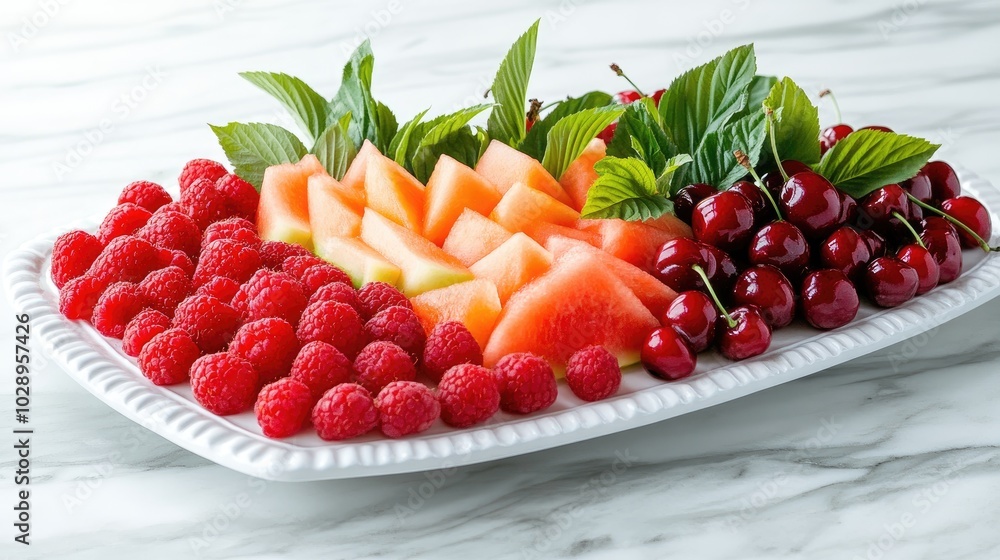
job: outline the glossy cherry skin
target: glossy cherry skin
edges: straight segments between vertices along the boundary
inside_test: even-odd
[[[931,181],[922,170],[914,177],[901,183],[901,187],[908,193],[922,202],[929,203],[933,201]],[[909,218],[914,221],[919,220],[923,217],[923,209],[914,202],[909,200]]]
[[[776,169],[767,173],[762,176],[762,181],[767,189],[777,197],[780,193],[785,181],[779,171]],[[808,165],[796,160],[782,160],[782,166],[789,177],[801,172],[811,172],[812,170]]]
[[[617,123],[611,123],[597,135],[597,139],[598,138],[605,142],[605,144],[610,144],[612,140],[617,127]]]
[[[659,106],[662,97],[666,90],[667,89],[659,89],[654,92],[651,96],[656,106]]]
[[[833,329],[847,324],[855,318],[860,306],[860,299],[854,284],[839,270],[823,269],[812,272],[804,278],[800,291],[801,304],[804,317],[809,324],[818,329]]]
[[[652,331],[645,341],[640,355],[643,366],[652,376],[665,380],[677,380],[689,376],[695,370],[697,355],[678,332],[669,327],[661,327]]]
[[[746,247],[751,235],[755,217],[750,201],[737,192],[724,191],[708,197],[697,204],[692,212],[691,225],[696,240],[719,248],[725,251],[737,251]]]
[[[916,270],[918,277],[918,287],[915,295],[921,295],[931,290],[938,285],[940,277],[940,268],[932,254],[926,249],[915,243],[911,243],[903,246],[897,252],[896,257]]]
[[[963,268],[963,261],[961,245],[958,235],[943,229],[926,229],[920,235],[921,240],[929,251],[934,257],[939,266],[939,284],[947,284],[960,276]]]
[[[759,311],[752,306],[742,305],[729,310],[729,315],[735,322],[735,326],[731,327],[725,317],[720,315],[717,327],[717,345],[722,355],[731,360],[740,360],[759,355],[766,351],[770,347],[772,331]]]
[[[682,292],[692,290],[705,290],[705,284],[699,275],[692,269],[692,265],[700,265],[709,277],[716,271],[717,263],[713,255],[706,246],[688,238],[678,238],[668,241],[662,245],[658,254],[655,266],[655,275],[665,284],[677,292]]]
[[[616,100],[619,104],[627,105],[642,98],[642,95],[638,92],[634,90],[623,90],[614,95]]]
[[[773,208],[763,192],[756,184],[748,181],[738,181],[727,189],[729,191],[737,192],[745,197],[750,202],[755,217],[754,222],[758,226],[773,220],[775,218]]]
[[[864,239],[870,251],[872,259],[886,255],[886,241],[881,235],[871,230],[860,230],[859,233]]]
[[[920,224],[920,231],[935,230],[941,230],[951,232],[952,235],[958,236],[958,231],[957,227],[945,218],[938,216],[930,216],[923,219]]]
[[[926,164],[921,171],[931,181],[933,200],[940,201],[961,196],[961,185],[957,174],[953,168],[947,163],[942,161],[933,161]]]
[[[869,125],[862,128],[858,130],[871,130],[890,133],[894,131],[887,127],[879,125]]]
[[[990,215],[984,206],[974,198],[965,196],[943,200],[940,207],[942,211],[954,218],[975,232],[979,237],[988,242],[992,235],[992,227]],[[956,228],[963,248],[980,247],[980,242],[962,228]]]
[[[835,231],[820,245],[819,256],[820,262],[823,267],[837,270],[841,272],[850,280],[858,280],[862,271],[872,256],[871,250],[865,238],[854,228],[847,226],[843,226]]]
[[[681,188],[674,197],[674,212],[677,217],[683,221],[690,224],[693,210],[696,205],[706,198],[717,193],[717,189],[711,185],[703,183],[695,183]]]
[[[902,233],[906,233],[900,220],[896,216],[897,214],[905,219],[908,215],[909,201],[904,190],[897,183],[881,187],[868,195],[859,204],[857,224],[863,228],[868,229],[873,229],[884,236],[892,237]]]
[[[773,329],[778,329],[786,326],[791,323],[795,315],[795,295],[790,282],[777,268],[767,265],[757,265],[743,271],[737,279],[733,288],[732,300],[735,304],[755,306],[769,326]]]
[[[830,233],[839,223],[842,207],[840,194],[832,184],[820,175],[810,172],[801,172],[791,177],[782,188],[780,195],[781,210],[785,220],[797,226],[808,239],[821,239]]]
[[[864,284],[868,295],[876,305],[883,307],[896,307],[910,300],[916,295],[919,284],[918,273],[913,267],[894,257],[880,257],[871,261],[865,270],[864,279]]]
[[[791,223],[782,220],[766,225],[756,232],[751,240],[748,251],[748,260],[754,265],[769,265],[774,266],[780,270],[789,278],[798,278],[809,264],[810,258],[810,246],[806,238],[800,229]]]
[[[679,294],[664,312],[660,319],[663,326],[672,327],[688,344],[692,351],[696,353],[707,349],[714,342],[716,322],[718,312],[714,304],[707,295],[699,291],[687,291]]]
[[[715,247],[708,245],[703,245],[703,247],[711,256],[714,261],[714,268],[707,271],[710,279],[717,292],[727,293],[732,287],[739,272],[739,269],[730,254]]]
[[[820,138],[821,153],[825,154],[830,149],[837,143],[855,131],[851,126],[844,124],[838,124],[829,127],[822,131]]]
[[[851,196],[845,193],[841,192],[841,213],[837,223],[842,226],[852,224],[856,222],[858,214],[858,205],[856,200]]]

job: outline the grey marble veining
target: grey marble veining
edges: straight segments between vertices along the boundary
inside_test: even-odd
[[[667,422],[566,447],[475,466],[373,479],[295,484],[258,481],[214,465],[130,423],[78,387],[53,364],[39,364],[34,380],[33,546],[12,545],[8,518],[14,461],[7,438],[0,456],[4,532],[0,555],[12,558],[468,558],[880,558],[987,559],[1000,557],[1000,377],[1000,302],[994,302],[920,337],[813,376]],[[852,124],[883,124],[944,143],[941,155],[999,183],[1000,11],[995,1],[862,1],[717,0],[693,3],[590,0],[513,1],[500,3],[210,0],[152,3],[15,0],[4,5],[0,19],[4,42],[0,50],[0,250],[5,252],[45,229],[107,209],[123,185],[139,176],[169,183],[190,157],[223,157],[205,123],[255,119],[282,123],[277,106],[235,75],[250,68],[287,71],[331,92],[345,54],[364,33],[373,37],[377,93],[405,119],[429,105],[442,113],[479,97],[511,40],[536,17],[543,18],[532,95],[546,100],[595,88],[614,90],[624,87],[605,67],[614,60],[649,89],[739,43],[756,42],[762,71],[790,75],[813,91],[832,86]],[[8,424],[13,383],[0,383],[0,417]],[[0,337],[12,338],[11,308],[3,303]],[[833,112],[823,104],[820,115],[829,124]],[[67,173],[57,167],[79,154]]]

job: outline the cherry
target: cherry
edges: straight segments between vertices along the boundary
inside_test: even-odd
[[[759,355],[766,351],[770,345],[772,333],[771,329],[759,311],[754,306],[746,305],[741,305],[729,311],[728,316],[720,315],[717,328],[718,338],[718,347],[723,356],[732,360],[740,360]]]
[[[840,327],[852,321],[856,316],[860,306],[859,296],[854,285],[842,271],[831,269],[813,271],[804,278],[800,291],[803,314],[808,323],[817,329],[831,329]]]
[[[963,224],[974,232],[980,239],[976,238],[962,228],[958,228],[958,234],[963,247],[968,248],[981,246],[981,241],[988,241],[992,235],[992,225],[989,213],[983,205],[976,199],[968,196],[959,197],[946,199],[940,203],[941,210]]]
[[[836,144],[855,131],[851,126],[844,124],[837,124],[827,128],[821,133],[820,142],[821,153],[824,154]]]
[[[790,278],[797,278],[808,265],[810,258],[810,247],[806,238],[798,227],[786,221],[775,221],[758,230],[751,240],[748,252],[748,258],[751,263],[757,265],[771,265],[776,267]]]
[[[656,260],[655,269],[656,276],[665,284],[677,292],[705,289],[705,285],[700,276],[692,269],[692,265],[699,265],[708,272],[709,276],[717,271],[717,263],[713,254],[709,251],[707,246],[687,238],[677,238],[664,243],[661,247]]]
[[[694,183],[681,188],[673,198],[675,215],[684,222],[690,223],[694,207],[700,202],[709,196],[717,193],[717,190],[711,185],[704,183]]]
[[[842,209],[840,194],[832,184],[820,175],[812,172],[800,172],[790,177],[783,187],[780,194],[781,204],[781,211],[786,220],[800,228],[807,238],[821,238],[830,233],[838,224]]]
[[[918,273],[913,267],[894,257],[880,257],[871,261],[865,269],[864,282],[868,294],[875,303],[882,307],[896,307],[911,299],[916,295],[919,284]]]
[[[957,234],[945,229],[926,229],[920,234],[920,238],[929,252],[933,255],[939,266],[939,284],[947,284],[960,276],[963,266],[961,243]]]
[[[755,225],[763,224],[774,219],[774,212],[764,192],[756,185],[752,182],[746,181],[738,181],[726,190],[736,192],[742,195],[750,202],[755,218]]]
[[[884,236],[892,236],[902,231],[903,227],[900,221],[900,215],[905,219],[908,215],[909,201],[904,190],[897,184],[891,184],[880,188],[867,195],[860,203],[858,213],[858,224],[865,229],[874,229]]]
[[[921,295],[929,291],[938,285],[940,277],[940,267],[932,254],[924,247],[916,243],[905,245],[898,250],[896,257],[903,262],[914,268],[918,276],[918,287],[915,295]]]
[[[841,191],[841,201],[842,207],[840,216],[838,220],[838,225],[846,225],[855,223],[858,215],[858,208],[857,201],[851,196]]]
[[[619,92],[615,94],[615,100],[620,104],[627,105],[639,100],[644,96],[640,92],[633,90],[625,90]]]
[[[820,261],[823,267],[838,270],[851,280],[857,280],[865,266],[872,257],[872,252],[865,238],[854,228],[847,226],[843,226],[832,233],[820,246]]]
[[[687,291],[679,294],[661,316],[661,324],[671,327],[685,340],[694,352],[700,352],[708,348],[714,342],[717,313],[714,305],[707,295],[699,291]]]
[[[886,241],[881,235],[871,230],[862,230],[858,232],[864,239],[871,253],[871,257],[875,258],[885,256],[886,252]]]
[[[641,351],[641,361],[644,367],[652,376],[666,380],[677,380],[689,376],[695,369],[697,357],[682,336],[674,328],[662,327],[653,330],[647,338]]]
[[[912,178],[907,180],[900,184],[905,191],[922,202],[929,203],[933,201],[931,181],[923,171],[919,171],[917,175]],[[909,217],[913,220],[919,220],[924,215],[922,210],[915,202],[909,201]]]
[[[727,251],[737,251],[745,247],[750,238],[754,221],[754,213],[750,202],[738,192],[724,191],[704,199],[695,206],[691,221],[692,229],[697,240]]]
[[[762,177],[762,182],[768,189],[772,193],[777,195],[783,186],[785,181],[779,170],[775,169],[773,172],[765,173]],[[783,160],[781,164],[783,169],[791,176],[803,172],[811,172],[812,170],[808,165],[796,160]]]
[[[889,133],[893,133],[893,130],[887,127],[879,125],[869,125],[862,128],[858,130],[870,130],[884,132]]]
[[[739,273],[739,269],[730,254],[715,247],[708,245],[703,245],[703,249],[712,257],[710,261],[714,260],[715,265],[714,269],[708,271],[710,281],[721,290],[726,291],[731,289]]]
[[[950,232],[953,235],[957,236],[958,232],[957,228],[945,218],[938,216],[930,216],[923,219],[920,224],[922,231],[933,230],[937,229]]]
[[[737,304],[755,306],[769,326],[774,329],[785,327],[793,321],[795,313],[795,295],[790,282],[777,268],[767,265],[758,265],[747,269],[737,278],[733,291],[733,302]]]
[[[961,192],[961,187],[959,179],[956,172],[948,163],[941,161],[933,161],[928,163],[923,167],[922,172],[931,182],[933,200],[940,201],[960,196]]]
[[[612,140],[617,127],[617,123],[611,123],[596,136],[607,144],[610,144]]]
[[[666,90],[667,89],[659,89],[654,92],[651,96],[656,106],[659,106],[662,97]]]

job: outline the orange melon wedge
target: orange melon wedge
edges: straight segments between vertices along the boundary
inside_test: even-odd
[[[324,173],[311,175],[307,182],[309,222],[312,230],[313,244],[318,247],[328,237],[355,237],[360,234],[361,218],[364,208],[364,202],[357,192],[349,190],[334,178]]]
[[[367,206],[398,224],[412,231],[419,233],[422,229],[425,200],[424,187],[407,171],[394,161],[379,153],[372,153],[368,158],[364,184]]]
[[[412,305],[426,332],[430,333],[434,326],[442,322],[459,321],[465,325],[482,348],[486,346],[497,318],[501,311],[501,306],[496,288],[489,280],[477,279],[426,292],[411,299]]]
[[[308,176],[326,171],[315,156],[310,154],[297,163],[289,163],[270,166],[265,171],[261,188],[257,219],[258,231],[262,239],[294,243],[312,249],[312,238],[308,205]]]
[[[444,252],[454,257],[465,266],[470,266],[485,256],[511,237],[512,233],[495,222],[472,210],[466,208],[459,216],[442,245]]]
[[[580,215],[577,211],[547,194],[522,183],[515,183],[503,196],[500,202],[489,217],[511,232],[523,231],[539,221],[560,225],[570,226],[575,224],[579,219]]]
[[[548,173],[539,161],[497,140],[493,140],[483,154],[476,166],[475,170],[493,184],[501,193],[505,193],[515,184],[519,182],[524,183],[533,188],[545,193],[566,204],[572,204],[571,199],[556,179]]]
[[[368,163],[373,154],[381,155],[377,148],[369,140],[365,140],[361,148],[358,152],[341,181],[342,184],[349,189],[360,192],[364,192],[364,186]]]
[[[588,192],[598,176],[594,168],[594,164],[605,156],[607,147],[603,140],[595,137],[588,145],[582,154],[571,163],[559,180],[560,184],[570,197],[574,209],[581,212],[586,202]]]
[[[515,234],[501,245],[470,267],[470,271],[478,278],[487,279],[496,284],[501,304],[505,304],[510,297],[522,286],[548,271],[553,261],[553,255],[525,234],[520,232]]]
[[[494,186],[471,168],[447,155],[443,155],[438,160],[426,186],[425,193],[426,197],[423,236],[438,245],[442,245],[453,225],[464,209],[470,209],[487,216],[499,202],[502,195]]]

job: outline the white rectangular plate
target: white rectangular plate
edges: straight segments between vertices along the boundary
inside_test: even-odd
[[[377,434],[343,443],[324,442],[311,429],[282,441],[263,437],[251,412],[222,418],[206,411],[193,399],[189,386],[156,387],[141,375],[134,360],[121,353],[120,342],[103,338],[87,322],[66,320],[58,311],[58,292],[49,277],[50,252],[56,236],[70,229],[94,229],[97,225],[91,220],[38,237],[6,257],[3,270],[5,288],[16,310],[31,316],[32,336],[40,340],[72,378],[119,413],[186,449],[236,471],[271,480],[300,481],[361,477],[418,471],[487,461],[564,445],[649,424],[718,404],[820,371],[916,335],[982,305],[1000,293],[1000,254],[965,251],[965,271],[959,279],[894,309],[882,310],[864,303],[856,320],[843,328],[821,333],[798,322],[776,333],[770,351],[758,357],[734,364],[713,352],[701,353],[696,374],[679,382],[666,383],[647,376],[639,365],[628,368],[618,395],[599,403],[583,403],[561,383],[559,400],[547,411],[522,417],[501,413],[487,424],[463,430],[451,429],[438,421],[427,433],[394,441]],[[988,207],[995,225],[1000,223],[1000,190],[969,172],[962,172],[963,191],[978,198]]]

